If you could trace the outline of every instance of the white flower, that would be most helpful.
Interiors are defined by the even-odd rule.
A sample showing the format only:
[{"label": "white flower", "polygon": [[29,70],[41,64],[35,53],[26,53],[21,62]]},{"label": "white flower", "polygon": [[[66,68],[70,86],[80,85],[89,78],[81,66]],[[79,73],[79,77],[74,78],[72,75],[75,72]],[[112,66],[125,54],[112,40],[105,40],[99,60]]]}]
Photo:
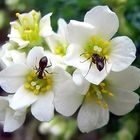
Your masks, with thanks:
[{"label": "white flower", "polygon": [[63,67],[65,70],[66,66],[64,63],[63,56],[67,55],[66,54],[66,51],[68,46],[67,35],[67,24],[64,19],[61,19],[61,17],[58,21],[58,29],[57,33],[53,32],[52,35],[51,35],[46,38],[46,42],[47,42],[50,49],[52,53],[48,53],[47,55],[51,55],[51,58],[55,59],[57,61],[53,61],[57,63],[54,64],[57,66]]},{"label": "white flower", "polygon": [[90,82],[97,85],[103,80],[104,80],[107,75],[110,71],[119,71],[123,70],[129,66],[134,61],[136,49],[134,44],[131,39],[125,36],[116,37],[112,39],[113,35],[117,32],[119,26],[119,22],[116,14],[110,10],[107,6],[98,6],[94,8],[87,12],[84,18],[84,22],[81,22],[72,20],[68,25],[68,37],[70,45],[67,50],[67,55],[65,59],[65,60],[68,64],[80,69],[83,75]]},{"label": "white flower", "polygon": [[68,48],[67,33],[67,24],[64,19],[59,19],[58,22],[58,31],[57,33],[53,32],[53,34],[47,38],[46,39],[47,42],[53,54],[54,54],[58,55],[62,57],[66,54],[67,46]]},{"label": "white flower", "polygon": [[139,101],[139,97],[136,93],[132,92],[137,89],[140,85],[140,71],[137,67],[130,66],[129,68],[123,71],[119,72],[111,72],[105,80],[98,85],[91,84],[86,80],[85,79],[79,71],[80,70],[76,70],[73,75],[73,79],[78,87],[77,91],[81,91],[81,95],[71,93],[67,94],[67,93],[64,94],[59,91],[62,94],[56,94],[54,100],[55,107],[57,111],[65,116],[69,116],[73,114],[78,108],[81,104],[83,104],[82,105],[79,111],[77,119],[79,129],[83,132],[88,132],[101,127],[107,124],[109,119],[109,111],[117,115],[123,115],[131,111]]},{"label": "white flower", "polygon": [[36,118],[41,121],[49,121],[54,115],[54,107],[53,103],[54,93],[58,93],[60,89],[64,92],[71,88],[72,93],[75,87],[70,75],[62,69],[58,67],[52,67],[44,69],[44,65],[45,65],[49,66],[51,62],[51,58],[46,57],[43,60],[44,56],[44,52],[42,47],[33,47],[35,48],[31,49],[27,57],[27,60],[26,64],[18,63],[20,64],[14,64],[0,72],[0,84],[2,88],[2,89],[9,93],[15,93],[10,103],[10,106],[14,109],[20,109],[24,107],[27,107],[31,105],[31,111],[35,118]]},{"label": "white flower", "polygon": [[51,17],[52,13],[50,13],[41,18],[40,15],[40,13],[33,10],[32,11],[28,13],[24,13],[22,14],[16,13],[16,15],[18,18],[18,20],[16,21],[11,22],[11,32],[8,36],[10,39],[11,40],[15,42],[22,48],[26,47],[28,45],[34,46],[37,45],[41,45],[43,38],[41,37],[45,37],[51,35],[52,31],[52,29],[50,23],[50,15]]},{"label": "white flower", "polygon": [[25,52],[21,52],[18,50],[17,50],[14,48],[16,45],[12,43],[8,42],[9,43],[4,44],[1,49],[0,52],[0,63],[2,68],[4,68],[14,63],[22,63],[20,62],[24,63],[26,59],[26,54]]},{"label": "white flower", "polygon": [[0,97],[0,120],[1,122],[4,126],[4,132],[12,132],[19,128],[24,123],[26,115],[26,109],[14,110],[9,106],[9,103],[12,98],[12,96],[9,96],[5,97]]}]

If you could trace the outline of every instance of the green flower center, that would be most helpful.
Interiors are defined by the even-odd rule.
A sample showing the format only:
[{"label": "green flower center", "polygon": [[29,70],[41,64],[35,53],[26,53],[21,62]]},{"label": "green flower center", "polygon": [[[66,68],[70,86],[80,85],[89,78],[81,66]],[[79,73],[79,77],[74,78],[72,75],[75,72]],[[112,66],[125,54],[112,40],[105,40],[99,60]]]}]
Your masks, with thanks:
[{"label": "green flower center", "polygon": [[58,44],[55,48],[54,51],[55,54],[62,56],[62,57],[66,55],[67,45],[64,43],[65,44],[59,43]]},{"label": "green flower center", "polygon": [[32,15],[31,13],[30,16],[26,15],[21,16],[19,13],[16,13],[17,18],[18,16],[20,26],[14,26],[14,28],[18,30],[23,40],[28,41],[30,41],[30,43],[34,43],[39,41],[40,39],[41,41],[41,37],[39,35],[39,27],[40,13],[35,12],[37,11],[32,11]]},{"label": "green flower center", "polygon": [[90,58],[93,54],[97,54],[101,57],[106,57],[104,58],[108,59],[111,51],[110,42],[102,39],[103,38],[101,38],[97,36],[92,36],[84,47],[84,55],[86,58]]},{"label": "green flower center", "polygon": [[30,72],[26,77],[26,81],[24,85],[25,88],[31,91],[36,95],[38,95],[44,93],[45,93],[51,90],[53,86],[53,78],[51,74],[45,73],[42,79],[39,79],[38,77],[38,73],[37,75],[36,70],[35,72],[34,70]]},{"label": "green flower center", "polygon": [[91,84],[89,89],[86,95],[86,97],[85,101],[89,101],[87,102],[92,101],[94,101],[90,99],[94,99],[98,105],[102,105],[106,110],[108,108],[108,104],[104,101],[103,96],[103,95],[107,95],[111,97],[115,96],[114,95],[113,93],[108,90],[106,81],[101,82],[99,85],[95,85]]}]

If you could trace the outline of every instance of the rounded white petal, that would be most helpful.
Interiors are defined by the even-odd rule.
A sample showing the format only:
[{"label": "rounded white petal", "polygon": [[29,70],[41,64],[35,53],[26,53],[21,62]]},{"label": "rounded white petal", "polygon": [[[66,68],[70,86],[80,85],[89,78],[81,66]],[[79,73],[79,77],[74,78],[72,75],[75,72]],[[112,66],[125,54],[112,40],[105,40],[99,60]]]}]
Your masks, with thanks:
[{"label": "rounded white petal", "polygon": [[7,68],[5,67],[9,66],[14,63],[25,63],[26,61],[26,53],[24,52],[20,52],[16,50],[11,50],[7,48],[3,48],[7,46],[3,45],[2,52],[3,54],[1,56],[1,63],[4,65],[3,68]]},{"label": "rounded white petal", "polygon": [[13,93],[16,92],[19,87],[24,83],[26,74],[29,72],[29,68],[26,65],[22,64],[14,64],[10,66],[0,72],[0,84],[3,90],[4,90],[9,93]]},{"label": "rounded white petal", "polygon": [[39,26],[40,28],[40,34],[43,38],[44,37],[51,35],[52,31],[50,20],[50,15],[51,17],[52,13],[50,13],[41,18]]},{"label": "rounded white petal", "polygon": [[137,69],[139,68],[133,66],[129,66],[128,68],[120,72],[111,72],[108,76],[106,80],[109,81],[110,85],[113,86],[120,88],[121,88],[133,91],[140,87],[140,69]]},{"label": "rounded white petal", "polygon": [[8,107],[9,106],[8,99],[9,98],[0,96],[0,121],[4,121],[6,112],[6,110]]},{"label": "rounded white petal", "polygon": [[83,22],[82,22],[71,20],[69,24],[68,25],[68,39],[69,43],[72,43],[79,44],[82,48],[84,44],[85,45],[90,38],[92,36],[96,34],[96,32],[94,26],[91,25],[87,23]]},{"label": "rounded white petal", "polygon": [[92,83],[97,85],[104,80],[109,73],[111,69],[111,67],[112,65],[108,63],[106,63],[102,71],[99,71],[94,63],[93,65],[92,63],[92,66],[89,71],[88,73],[88,71],[90,63],[89,62],[88,67],[86,64],[86,68],[83,64],[83,67],[80,68],[83,75],[84,77],[85,75],[86,80],[87,80]]},{"label": "rounded white petal", "polygon": [[64,39],[62,37],[55,33],[52,33],[51,35],[46,38],[46,40],[48,44],[49,47],[54,54],[55,52],[55,48],[61,43],[66,43]]},{"label": "rounded white petal", "polygon": [[79,90],[80,94],[85,95],[89,89],[90,83],[91,82],[88,82],[78,69],[74,71],[73,76],[73,80],[77,86],[77,89],[79,86],[79,88],[80,92]]},{"label": "rounded white petal", "polygon": [[13,37],[12,39],[12,37],[9,39],[15,42],[19,45],[19,49],[25,48],[29,43],[29,41],[26,41],[22,39]]},{"label": "rounded white petal", "polygon": [[109,106],[109,110],[114,114],[119,115],[124,115],[128,113],[134,108],[137,103],[139,103],[139,96],[135,93],[131,91],[117,88],[115,87],[109,87],[110,92],[111,91],[114,96],[110,97],[112,96],[106,96],[108,95],[104,96],[104,97]]},{"label": "rounded white petal", "polygon": [[39,67],[39,63],[40,59],[44,56],[44,49],[41,47],[35,47],[31,49],[28,54],[27,59],[27,63],[30,67],[35,68],[35,67]]},{"label": "rounded white petal", "polygon": [[34,95],[34,93],[24,88],[24,86],[21,86],[14,95],[10,102],[10,107],[14,109],[15,110],[30,106],[32,104],[38,99],[38,96]]},{"label": "rounded white petal", "polygon": [[19,52],[15,50],[11,50],[13,51],[10,51],[11,57],[12,58],[14,63],[25,63],[26,61],[26,53],[24,52]]},{"label": "rounded white petal", "polygon": [[58,84],[62,85],[65,81],[72,79],[71,75],[60,67],[56,67],[53,69],[53,73],[52,73],[54,78],[55,79],[53,79],[55,83],[53,84],[56,85],[60,85]]},{"label": "rounded white petal", "polygon": [[84,53],[83,52],[82,49],[80,45],[72,44],[71,43],[67,49],[66,57],[65,55],[64,58],[64,62],[68,65],[72,66],[77,67],[77,62],[79,64],[80,61],[81,63],[80,54]]},{"label": "rounded white petal", "polygon": [[20,110],[20,115],[18,116],[15,114],[19,111],[15,111],[9,108],[8,108],[6,112],[6,114],[4,124],[4,132],[12,132],[19,128],[24,123],[26,115],[26,111],[22,111],[22,113]]},{"label": "rounded white petal", "polygon": [[122,37],[115,37],[115,38],[111,40],[111,47],[112,49],[110,58],[109,58],[112,64],[112,71],[121,71],[125,69],[133,62],[136,57],[135,55],[136,51],[136,48],[134,44],[131,39],[125,36],[120,36]]},{"label": "rounded white petal", "polygon": [[47,58],[51,59],[49,60],[51,64],[52,62],[52,67],[50,68],[56,67],[60,67],[64,69],[64,71],[67,67],[67,66],[64,62],[63,57],[62,57],[58,55],[56,55],[50,52],[51,51],[47,51],[45,52],[45,56],[47,56]]},{"label": "rounded white petal", "polygon": [[67,24],[65,20],[61,18],[59,18],[58,21],[58,29],[57,33],[65,40],[67,40],[68,32],[67,28]]},{"label": "rounded white petal", "polygon": [[55,108],[57,111],[58,112],[64,115],[65,116],[70,116],[75,113],[78,108],[81,104],[84,97],[80,93],[79,95],[79,91],[78,89],[75,85],[72,80],[68,80],[66,81],[62,83],[61,83],[55,87],[55,91],[54,102]]},{"label": "rounded white petal", "polygon": [[84,21],[93,25],[96,29],[98,33],[98,35],[106,39],[108,39],[112,38],[115,33],[117,32],[119,25],[119,23],[118,18],[116,14],[110,10],[108,6],[96,6],[96,7],[87,12],[85,16]]},{"label": "rounded white petal", "polygon": [[32,105],[31,110],[32,113],[34,117],[40,121],[49,121],[53,118],[54,114],[54,109],[53,100],[54,96],[52,92],[48,93],[45,94],[47,95],[41,95],[37,101]]},{"label": "rounded white petal", "polygon": [[18,30],[13,27],[17,26],[18,28],[22,28],[20,27],[21,25],[16,21],[12,21],[14,22],[10,22],[11,28],[11,33],[7,36],[11,39],[9,40],[13,40],[15,38],[20,38],[21,40],[21,36]]},{"label": "rounded white petal", "polygon": [[78,119],[77,117],[78,125],[79,129],[83,132],[89,132],[98,128],[102,127],[108,123],[109,118],[109,114],[108,109],[103,108],[103,106],[96,104],[96,103],[93,98],[93,100],[87,101],[86,100],[80,109],[79,113],[78,114]]}]

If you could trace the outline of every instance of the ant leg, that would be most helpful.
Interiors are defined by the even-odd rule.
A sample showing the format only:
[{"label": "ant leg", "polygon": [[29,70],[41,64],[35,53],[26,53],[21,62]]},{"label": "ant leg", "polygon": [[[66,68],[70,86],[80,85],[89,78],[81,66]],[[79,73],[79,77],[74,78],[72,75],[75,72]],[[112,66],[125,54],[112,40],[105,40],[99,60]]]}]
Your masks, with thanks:
[{"label": "ant leg", "polygon": [[89,54],[87,53],[83,52],[85,53],[80,54],[80,56],[84,55],[85,54]]},{"label": "ant leg", "polygon": [[45,68],[48,68],[52,66],[52,62],[50,60],[50,65],[49,65]]},{"label": "ant leg", "polygon": [[46,70],[44,71],[48,73],[48,74],[52,74],[52,71],[51,73]]},{"label": "ant leg", "polygon": [[39,70],[38,69],[36,66],[32,68],[35,70]]},{"label": "ant leg", "polygon": [[85,76],[83,77],[86,77],[90,70],[92,65],[92,61],[91,60],[89,67],[89,68]]},{"label": "ant leg", "polygon": [[83,63],[89,60],[91,57],[87,58],[86,60],[82,61],[79,62],[82,63]]},{"label": "ant leg", "polygon": [[46,75],[46,73],[44,71],[43,74],[44,78]]}]

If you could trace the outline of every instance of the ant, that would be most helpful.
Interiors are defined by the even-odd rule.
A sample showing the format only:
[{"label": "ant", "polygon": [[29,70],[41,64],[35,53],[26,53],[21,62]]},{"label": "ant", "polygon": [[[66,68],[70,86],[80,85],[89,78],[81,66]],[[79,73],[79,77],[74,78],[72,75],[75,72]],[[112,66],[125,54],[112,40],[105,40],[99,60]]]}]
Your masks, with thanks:
[{"label": "ant", "polygon": [[[83,63],[88,60],[91,59],[91,60],[88,71],[87,72],[85,76],[89,73],[90,69],[91,69],[92,63],[96,64],[97,69],[100,71],[102,71],[106,63],[106,58],[104,57],[98,55],[100,54],[92,54],[90,57],[82,62],[80,63]],[[84,53],[79,56],[82,56],[83,54],[87,54],[85,53]]]},{"label": "ant", "polygon": [[48,68],[52,66],[52,64],[48,65],[48,58],[45,56],[41,58],[39,62],[39,68],[35,68],[37,69],[37,75],[38,73],[37,77],[40,79],[44,79],[43,78],[44,71],[45,71],[50,74],[47,70],[44,69],[47,68]]}]

